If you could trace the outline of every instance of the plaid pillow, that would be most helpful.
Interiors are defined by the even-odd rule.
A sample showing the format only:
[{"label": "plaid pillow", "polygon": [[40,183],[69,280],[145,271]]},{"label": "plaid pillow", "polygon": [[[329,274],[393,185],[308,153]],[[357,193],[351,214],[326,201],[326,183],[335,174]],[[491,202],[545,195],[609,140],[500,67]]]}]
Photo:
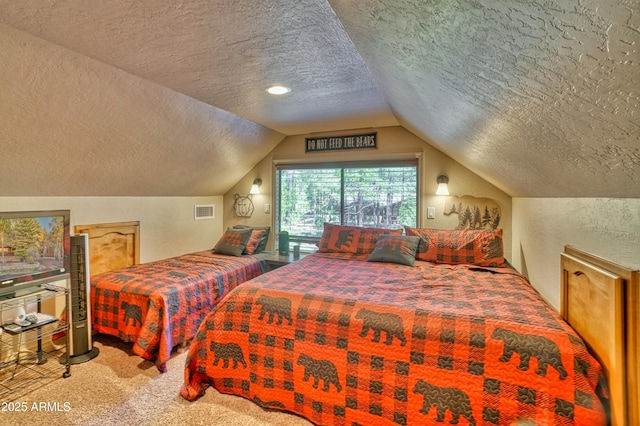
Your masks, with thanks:
[{"label": "plaid pillow", "polygon": [[214,248],[214,252],[220,254],[224,254],[236,256],[241,256],[251,235],[252,231],[251,229],[246,229],[238,230],[228,229],[220,239]]},{"label": "plaid pillow", "polygon": [[370,254],[375,248],[378,236],[387,234],[394,235],[402,235],[402,229],[393,230],[389,229],[336,225],[328,223],[324,223],[324,229],[319,244],[319,252],[334,253]]},{"label": "plaid pillow", "polygon": [[243,229],[260,230],[264,230],[265,232],[264,236],[262,240],[257,248],[253,254],[256,254],[264,251],[266,248],[268,242],[270,230],[270,226],[256,227],[245,225],[238,225],[233,225],[233,229]]},{"label": "plaid pillow", "polygon": [[424,228],[413,228],[405,227],[406,235],[419,236],[421,240],[416,255],[417,259],[436,263],[459,264],[472,264],[477,266],[496,267],[503,266],[505,262],[503,248],[502,229],[490,230],[443,230]]},{"label": "plaid pillow", "polygon": [[265,238],[266,230],[252,229],[251,232],[250,237],[247,243],[243,253],[249,255],[256,253],[259,246],[262,241]]},{"label": "plaid pillow", "polygon": [[379,235],[375,248],[367,260],[371,262],[385,262],[402,264],[403,265],[414,266],[416,253],[420,241],[420,237],[416,236]]}]

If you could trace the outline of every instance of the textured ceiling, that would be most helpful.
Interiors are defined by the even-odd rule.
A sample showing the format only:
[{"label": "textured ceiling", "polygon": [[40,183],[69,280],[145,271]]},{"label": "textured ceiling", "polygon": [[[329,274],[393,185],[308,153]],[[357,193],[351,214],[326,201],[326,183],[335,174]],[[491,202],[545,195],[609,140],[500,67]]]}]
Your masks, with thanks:
[{"label": "textured ceiling", "polygon": [[[530,1],[500,0],[370,0],[366,2],[327,0],[185,0],[181,2],[152,0],[95,2],[83,0],[0,0],[0,48],[10,53],[0,63],[0,90],[13,106],[0,106],[0,121],[10,130],[0,133],[0,167],[15,177],[0,187],[0,195],[222,195],[286,135],[394,125],[402,125],[512,196],[553,197],[640,197],[640,61],[640,2],[636,0]],[[52,155],[89,159],[95,167],[71,166],[72,174],[52,170]],[[17,179],[14,172],[25,169],[27,155],[38,168],[38,178]],[[266,95],[265,88],[274,83],[285,83],[293,92],[280,98]],[[50,95],[46,78],[54,78],[73,101]],[[141,119],[133,113],[157,105],[157,110]],[[47,138],[55,144],[55,151],[38,149]],[[78,176],[89,177],[78,185]],[[117,92],[127,92],[125,101]]]}]

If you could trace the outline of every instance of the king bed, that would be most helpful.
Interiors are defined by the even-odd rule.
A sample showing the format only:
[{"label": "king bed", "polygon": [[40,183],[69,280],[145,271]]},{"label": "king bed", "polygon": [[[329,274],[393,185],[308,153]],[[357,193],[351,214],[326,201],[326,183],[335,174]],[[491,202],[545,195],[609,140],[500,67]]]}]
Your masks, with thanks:
[{"label": "king bed", "polygon": [[91,307],[92,327],[95,332],[116,336],[126,342],[133,342],[133,352],[143,358],[154,362],[160,371],[166,371],[166,362],[170,357],[174,348],[189,341],[194,335],[203,318],[228,292],[239,284],[263,273],[265,269],[264,258],[268,255],[263,252],[269,230],[257,229],[227,230],[214,249],[190,253],[166,259],[140,264],[136,262],[139,231],[137,222],[93,225],[76,227],[76,232],[89,234],[90,270],[97,270],[91,273]]},{"label": "king bed", "polygon": [[317,424],[460,424],[479,425],[528,424],[606,425],[608,420],[608,373],[577,332],[537,294],[524,277],[503,261],[501,231],[442,231],[406,228],[406,235],[382,235],[387,231],[326,225],[317,253],[244,283],[230,292],[203,321],[189,349],[181,395],[188,400],[196,400],[211,386],[220,392],[242,396],[266,408],[294,412]]}]

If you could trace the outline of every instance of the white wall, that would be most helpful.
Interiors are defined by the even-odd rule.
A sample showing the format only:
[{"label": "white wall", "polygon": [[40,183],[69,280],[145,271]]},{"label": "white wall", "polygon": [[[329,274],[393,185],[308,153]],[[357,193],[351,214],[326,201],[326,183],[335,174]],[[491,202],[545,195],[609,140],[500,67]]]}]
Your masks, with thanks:
[{"label": "white wall", "polygon": [[[133,221],[140,221],[140,262],[147,262],[195,251],[211,249],[222,234],[222,196],[212,196],[210,197],[0,197],[0,211],[14,211],[67,209],[71,211],[71,228],[72,234],[75,225]],[[216,215],[214,219],[194,220],[194,208],[195,204],[215,204]]]},{"label": "white wall", "polygon": [[514,266],[528,277],[532,284],[550,304],[559,310],[560,304],[560,254],[567,244],[626,266],[640,269],[640,199],[582,198],[512,198],[513,245],[512,250]]},{"label": "white wall", "polygon": [[[500,225],[504,231],[505,257],[511,261],[511,197],[474,173],[402,127],[391,126],[320,134],[290,136],[286,138],[224,196],[224,228],[240,223],[256,226],[274,225],[273,207],[275,203],[273,187],[276,162],[285,163],[335,162],[343,161],[374,160],[394,158],[420,158],[422,181],[419,186],[421,191],[419,226],[424,227],[444,229],[453,229],[458,223],[457,214],[443,215],[446,197],[435,195],[437,176],[441,174],[449,175],[449,194],[456,196],[470,195],[476,197],[487,197],[495,200],[501,208],[502,215]],[[378,145],[376,149],[319,152],[305,153],[305,137],[314,136],[347,135],[357,133],[368,133],[372,131],[377,133]],[[239,218],[233,213],[234,194],[247,194],[254,178],[262,178],[261,194],[253,197],[255,211],[251,218]],[[427,219],[426,210],[428,206],[436,207],[436,219]],[[268,202],[271,206],[271,214],[264,213],[264,206]],[[273,249],[274,235],[270,237],[269,248]]]},{"label": "white wall", "polygon": [[[70,210],[71,228],[72,234],[75,225],[133,221],[140,221],[140,262],[148,262],[195,251],[211,249],[222,234],[222,196],[212,196],[210,197],[0,197],[0,211],[63,210]],[[194,220],[194,208],[196,204],[214,204],[216,215],[214,219]],[[58,299],[45,302],[42,311],[58,316],[62,313],[64,306]],[[16,314],[12,311],[6,311],[0,320],[1,324]],[[34,311],[36,307],[28,306],[28,312]]]}]

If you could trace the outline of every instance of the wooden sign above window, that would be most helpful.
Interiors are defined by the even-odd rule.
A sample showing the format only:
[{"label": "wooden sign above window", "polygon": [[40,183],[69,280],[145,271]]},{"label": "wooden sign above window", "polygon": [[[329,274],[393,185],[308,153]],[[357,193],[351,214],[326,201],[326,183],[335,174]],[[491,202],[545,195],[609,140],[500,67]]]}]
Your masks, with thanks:
[{"label": "wooden sign above window", "polygon": [[364,134],[343,136],[321,137],[315,138],[306,138],[305,152],[313,152],[337,150],[364,149],[365,148],[377,148],[377,133]]}]

